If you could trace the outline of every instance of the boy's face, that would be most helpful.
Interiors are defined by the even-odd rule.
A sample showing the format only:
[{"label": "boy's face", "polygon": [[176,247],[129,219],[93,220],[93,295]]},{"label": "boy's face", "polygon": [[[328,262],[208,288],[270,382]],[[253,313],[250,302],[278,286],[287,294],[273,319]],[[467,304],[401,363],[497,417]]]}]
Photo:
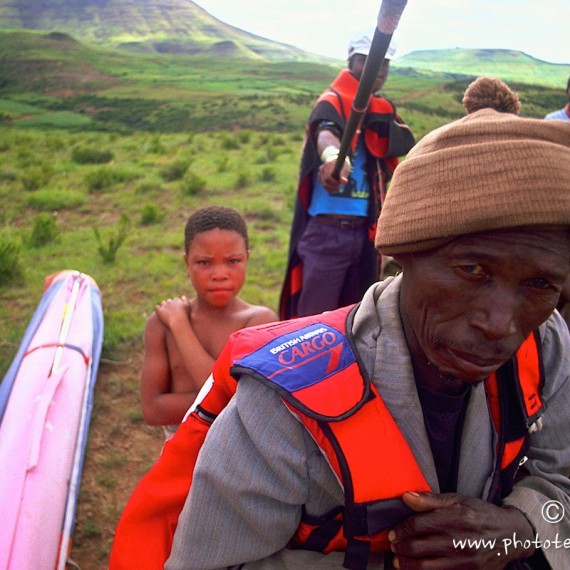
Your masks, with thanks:
[{"label": "boy's face", "polygon": [[235,231],[216,228],[197,234],[189,244],[188,252],[184,257],[186,263],[188,275],[196,291],[197,298],[217,308],[222,308],[228,305],[238,294],[242,287],[245,280],[249,255],[243,237]]}]

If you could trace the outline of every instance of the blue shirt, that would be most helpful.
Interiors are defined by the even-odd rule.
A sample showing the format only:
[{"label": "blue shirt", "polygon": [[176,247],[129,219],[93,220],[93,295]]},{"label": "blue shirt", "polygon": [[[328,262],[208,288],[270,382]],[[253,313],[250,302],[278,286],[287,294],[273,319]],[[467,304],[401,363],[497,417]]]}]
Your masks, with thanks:
[{"label": "blue shirt", "polygon": [[366,150],[362,135],[358,141],[352,161],[352,169],[346,185],[341,185],[337,194],[331,194],[323,187],[318,178],[318,170],[316,169],[314,175],[314,184],[312,198],[308,211],[309,215],[314,216],[321,214],[331,214],[367,217],[370,188],[366,167]]},{"label": "blue shirt", "polygon": [[570,117],[567,113],[565,108],[564,108],[557,111],[550,113],[546,115],[545,119],[550,120],[557,119],[561,120],[570,121]]}]

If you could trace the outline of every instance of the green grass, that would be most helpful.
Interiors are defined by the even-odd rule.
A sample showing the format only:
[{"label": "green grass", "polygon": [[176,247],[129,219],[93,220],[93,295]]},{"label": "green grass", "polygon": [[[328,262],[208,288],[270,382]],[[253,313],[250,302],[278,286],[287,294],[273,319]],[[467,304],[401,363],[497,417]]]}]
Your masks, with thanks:
[{"label": "green grass", "polygon": [[21,118],[18,122],[20,127],[31,128],[52,128],[73,129],[86,127],[92,121],[91,118],[80,114],[68,111],[61,111],[47,112],[38,112],[33,116],[29,118]]},{"label": "green grass", "polygon": [[[165,154],[154,154],[150,135],[137,133],[113,139],[113,135],[97,135],[100,148],[113,148],[113,171],[130,175],[114,177],[112,187],[104,192],[91,192],[85,181],[89,174],[112,167],[86,164],[69,166],[72,148],[91,145],[92,133],[63,133],[59,131],[8,129],[8,147],[2,154],[8,164],[18,164],[18,156],[24,146],[33,157],[44,155],[46,137],[51,141],[50,164],[55,172],[67,172],[66,176],[53,176],[45,188],[25,192],[18,180],[31,166],[14,167],[15,180],[2,187],[0,199],[8,208],[4,209],[4,222],[12,243],[19,244],[19,263],[22,274],[21,283],[0,287],[1,311],[0,335],[8,342],[1,347],[0,372],[4,373],[17,347],[16,343],[41,296],[45,276],[61,269],[75,269],[89,274],[97,281],[103,293],[105,320],[104,355],[110,357],[125,344],[140,343],[146,316],[161,299],[172,295],[191,294],[182,260],[183,228],[187,216],[196,208],[209,204],[226,204],[237,208],[249,222],[253,248],[248,280],[242,296],[252,303],[262,303],[276,308],[278,291],[282,278],[291,212],[288,201],[283,199],[296,176],[300,140],[285,139],[284,153],[275,164],[285,182],[263,182],[259,176],[252,176],[248,194],[257,198],[244,200],[243,189],[236,188],[233,180],[259,141],[256,133],[247,136],[239,149],[228,151],[232,160],[227,177],[217,173],[216,158],[223,141],[223,134],[198,134],[189,141],[188,135],[162,135],[159,139]],[[181,180],[163,180],[161,171],[177,156],[191,156],[192,166],[206,182],[206,187],[197,197],[185,195],[181,190]],[[115,230],[122,214],[130,218],[131,224],[126,240],[117,250],[115,260],[109,264],[98,252],[99,245],[93,230],[98,229],[104,244]],[[38,212],[55,212],[58,231],[58,240],[32,246],[29,239]],[[152,224],[139,224],[148,193],[153,195],[157,215]],[[150,188],[141,201],[141,185],[146,180]]]},{"label": "green grass", "polygon": [[35,115],[44,113],[44,110],[41,109],[34,106],[5,99],[1,99],[0,102],[0,113],[9,117],[13,117],[25,115]]}]

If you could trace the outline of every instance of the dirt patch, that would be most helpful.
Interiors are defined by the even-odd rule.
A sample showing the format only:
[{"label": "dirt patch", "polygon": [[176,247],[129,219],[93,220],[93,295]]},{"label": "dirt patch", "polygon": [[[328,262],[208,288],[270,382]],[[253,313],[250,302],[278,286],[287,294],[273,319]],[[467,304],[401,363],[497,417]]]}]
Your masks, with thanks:
[{"label": "dirt patch", "polygon": [[82,570],[101,570],[108,567],[108,559],[116,526],[122,511],[135,486],[158,457],[164,440],[160,428],[151,428],[143,423],[140,408],[138,381],[143,349],[133,347],[116,361],[102,360],[95,389],[95,401],[89,435],[78,502],[76,524],[72,545],[71,559]]}]

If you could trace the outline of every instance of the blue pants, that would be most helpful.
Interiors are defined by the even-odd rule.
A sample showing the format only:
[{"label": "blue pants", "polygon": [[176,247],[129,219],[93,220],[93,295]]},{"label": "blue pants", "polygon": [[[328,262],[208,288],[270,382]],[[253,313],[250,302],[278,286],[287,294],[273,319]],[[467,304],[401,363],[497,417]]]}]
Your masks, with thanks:
[{"label": "blue pants", "polygon": [[364,246],[367,239],[367,229],[365,224],[356,228],[340,228],[322,224],[313,216],[308,223],[297,247],[297,252],[303,263],[303,283],[298,305],[298,316],[304,316],[331,310],[360,301],[362,290],[359,268]]}]

